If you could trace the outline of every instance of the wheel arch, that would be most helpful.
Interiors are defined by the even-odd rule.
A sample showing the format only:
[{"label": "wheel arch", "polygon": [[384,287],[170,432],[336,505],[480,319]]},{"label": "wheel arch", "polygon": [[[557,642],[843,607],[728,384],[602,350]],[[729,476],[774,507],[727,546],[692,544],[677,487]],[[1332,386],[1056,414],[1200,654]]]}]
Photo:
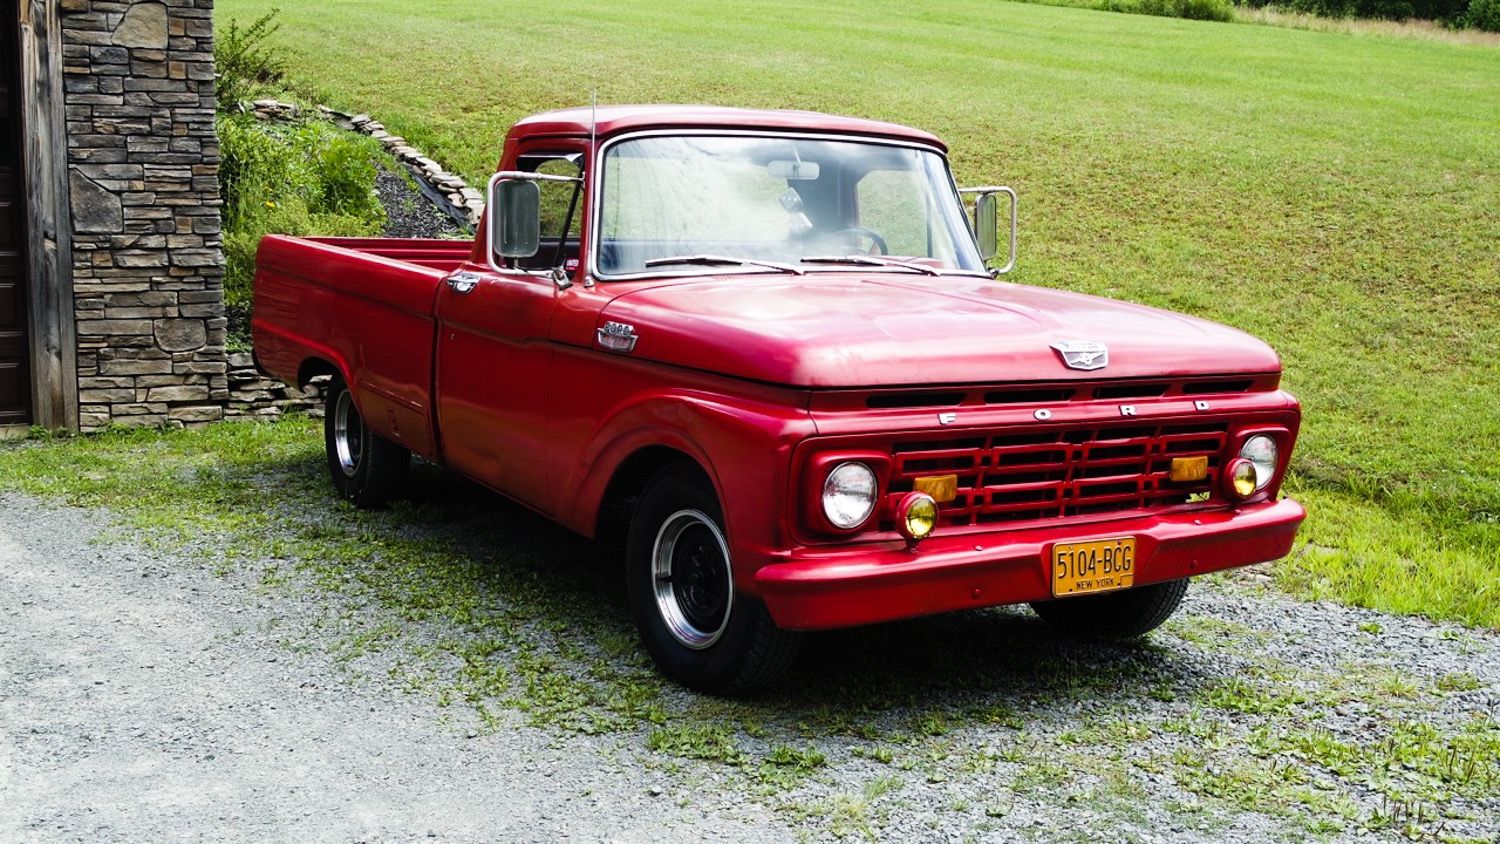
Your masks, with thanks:
[{"label": "wheel arch", "polygon": [[296,376],[296,386],[304,391],[314,379],[322,377],[341,377],[347,385],[349,381],[348,375],[340,366],[325,358],[314,356],[304,359],[299,365]]},{"label": "wheel arch", "polygon": [[679,446],[654,442],[638,446],[627,454],[615,465],[595,503],[587,509],[593,513],[592,524],[595,537],[606,543],[622,541],[637,500],[653,478],[665,469],[675,466],[689,467],[703,476],[722,503],[722,497],[717,480],[705,461]]}]

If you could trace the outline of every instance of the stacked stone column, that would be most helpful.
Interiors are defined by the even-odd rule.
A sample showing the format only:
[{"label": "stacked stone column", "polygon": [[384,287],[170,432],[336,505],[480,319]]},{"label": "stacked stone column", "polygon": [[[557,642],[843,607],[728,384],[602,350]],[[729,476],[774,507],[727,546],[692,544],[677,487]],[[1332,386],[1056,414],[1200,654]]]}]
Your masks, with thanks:
[{"label": "stacked stone column", "polygon": [[60,0],[71,211],[74,231],[73,264],[78,352],[80,427],[87,432],[108,425],[200,424],[222,418],[227,395],[220,206],[217,178],[219,151],[215,134],[212,0]]}]

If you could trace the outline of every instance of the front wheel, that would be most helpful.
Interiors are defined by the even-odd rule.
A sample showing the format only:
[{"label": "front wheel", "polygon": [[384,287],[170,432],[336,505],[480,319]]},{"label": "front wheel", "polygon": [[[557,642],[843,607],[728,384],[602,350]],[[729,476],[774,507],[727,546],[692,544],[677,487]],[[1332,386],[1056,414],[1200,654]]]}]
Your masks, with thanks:
[{"label": "front wheel", "polygon": [[774,683],[790,668],[800,644],[800,635],[777,627],[763,604],[736,591],[720,505],[708,480],[692,467],[673,467],[657,475],[646,488],[631,519],[627,541],[627,588],[633,616],[647,652],[664,675],[700,691],[723,695],[744,694]]},{"label": "front wheel", "polygon": [[411,455],[408,450],[370,431],[359,412],[347,384],[340,378],[335,378],[327,388],[324,423],[327,460],[333,485],[340,495],[362,509],[373,509],[383,506],[400,491],[409,473]]},{"label": "front wheel", "polygon": [[1187,590],[1188,582],[1186,578],[1137,587],[1117,592],[1032,602],[1031,607],[1047,624],[1068,635],[1084,638],[1126,640],[1140,637],[1159,626],[1169,618],[1180,604]]}]

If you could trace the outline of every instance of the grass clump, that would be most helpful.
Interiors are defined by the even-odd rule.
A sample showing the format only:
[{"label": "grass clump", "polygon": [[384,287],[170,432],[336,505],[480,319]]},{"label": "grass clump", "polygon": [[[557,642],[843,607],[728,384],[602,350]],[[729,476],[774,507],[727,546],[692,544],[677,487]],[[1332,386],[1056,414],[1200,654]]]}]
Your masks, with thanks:
[{"label": "grass clump", "polygon": [[740,765],[745,763],[749,757],[737,744],[732,731],[723,725],[699,724],[688,723],[667,725],[654,729],[649,735],[646,742],[648,749],[677,757],[718,762],[730,765]]}]

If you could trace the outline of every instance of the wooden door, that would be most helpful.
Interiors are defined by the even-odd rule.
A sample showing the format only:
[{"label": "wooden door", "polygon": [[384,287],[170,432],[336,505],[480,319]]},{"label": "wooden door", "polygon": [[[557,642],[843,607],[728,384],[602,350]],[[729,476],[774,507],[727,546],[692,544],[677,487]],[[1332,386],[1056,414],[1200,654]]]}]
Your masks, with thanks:
[{"label": "wooden door", "polygon": [[19,99],[16,89],[18,66],[16,14],[0,21],[0,425],[27,424],[31,422],[31,381],[29,373],[27,274],[24,262],[24,236],[25,198],[21,168],[21,132],[19,116]]}]

